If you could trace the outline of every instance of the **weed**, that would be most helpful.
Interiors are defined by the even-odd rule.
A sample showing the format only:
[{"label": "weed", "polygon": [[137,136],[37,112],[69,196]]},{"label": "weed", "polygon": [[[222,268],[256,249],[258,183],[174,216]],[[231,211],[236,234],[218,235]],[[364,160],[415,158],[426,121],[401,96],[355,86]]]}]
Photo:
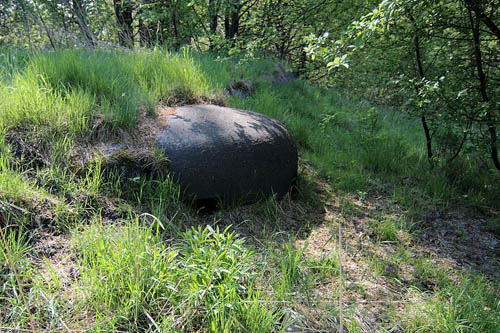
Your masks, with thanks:
[{"label": "weed", "polygon": [[425,295],[417,301],[413,302],[408,305],[406,314],[402,319],[402,326],[405,331],[434,332],[461,332],[465,331],[488,332],[497,332],[500,328],[500,304],[493,290],[492,284],[481,277],[475,276],[464,276],[458,284],[449,284],[432,296]]},{"label": "weed", "polygon": [[316,279],[320,282],[328,281],[337,276],[340,272],[340,261],[337,254],[330,254],[321,257],[321,258],[315,260],[311,259],[308,261],[307,268],[315,275]]},{"label": "weed", "polygon": [[[0,238],[0,267],[2,267],[2,273],[0,281],[5,282],[9,274],[10,270],[4,271],[4,268],[9,268],[10,266],[8,255],[10,255],[12,262],[16,267],[18,272],[21,274],[27,270],[29,266],[28,256],[32,250],[32,248],[29,244],[30,239],[26,231],[22,229],[12,228],[4,229],[6,244]],[[7,225],[11,220],[12,219],[7,219]],[[5,225],[1,227],[5,228]]]},{"label": "weed", "polygon": [[377,241],[382,242],[397,242],[401,241],[406,243],[409,239],[408,231],[411,229],[411,226],[404,217],[393,219],[395,218],[390,218],[376,219],[370,220],[369,224]]},{"label": "weed", "polygon": [[[245,248],[242,239],[238,239],[235,234],[209,227],[190,229],[181,235],[181,243],[169,245],[153,232],[153,227],[142,227],[135,219],[130,225],[122,227],[104,227],[99,221],[90,227],[81,235],[75,235],[75,243],[80,258],[81,281],[80,292],[84,297],[84,301],[92,306],[98,318],[104,318],[117,327],[132,329],[147,327],[152,323],[159,326],[170,325],[178,328],[193,329],[204,327],[216,331],[230,331],[235,328],[244,327],[256,327],[276,324],[276,316],[268,312],[266,303],[259,304],[260,292],[252,287],[253,275],[252,252]],[[256,317],[252,319],[247,311],[251,311]],[[264,322],[257,323],[256,318],[264,319]]]},{"label": "weed", "polygon": [[302,255],[303,257],[303,251],[296,248],[292,242],[288,242],[274,251],[274,261],[276,262],[279,275],[275,277],[273,287],[278,299],[287,300],[292,299],[297,287],[309,288],[310,279],[309,281],[304,269]]},{"label": "weed", "polygon": [[376,221],[372,221],[370,224],[374,232],[375,237],[379,241],[389,241],[394,242],[398,240],[398,229],[395,224],[393,219],[387,218],[385,219]]},{"label": "weed", "polygon": [[440,267],[435,264],[435,260],[431,257],[427,257],[419,256],[413,260],[414,275],[415,281],[418,287],[423,290],[427,289],[440,288],[447,286],[450,282],[448,273],[444,268]]}]

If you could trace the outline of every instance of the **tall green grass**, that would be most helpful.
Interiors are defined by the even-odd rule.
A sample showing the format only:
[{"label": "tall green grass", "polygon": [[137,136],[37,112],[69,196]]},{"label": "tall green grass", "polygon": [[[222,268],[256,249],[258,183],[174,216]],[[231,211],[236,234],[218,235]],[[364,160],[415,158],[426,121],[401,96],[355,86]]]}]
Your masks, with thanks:
[{"label": "tall green grass", "polygon": [[[24,206],[28,203],[40,203],[50,194],[57,196],[52,201],[71,201],[72,205],[83,206],[94,205],[86,197],[93,196],[95,201],[106,192],[105,186],[110,184],[106,174],[95,166],[77,174],[78,168],[72,161],[75,146],[85,144],[93,140],[97,130],[108,133],[131,129],[136,123],[139,113],[144,112],[154,113],[157,104],[191,103],[214,99],[218,92],[211,86],[203,72],[188,51],[178,54],[160,50],[131,52],[114,50],[65,50],[50,52],[32,52],[1,49],[0,57],[0,200]],[[172,188],[158,197],[155,213],[159,213],[174,199],[165,197],[176,191]],[[156,180],[143,181],[147,193]],[[114,184],[125,183],[119,174]],[[159,190],[168,183],[160,181]],[[150,200],[139,195],[136,200]]]},{"label": "tall green grass", "polygon": [[140,110],[153,111],[157,103],[170,103],[212,98],[214,93],[201,70],[187,51],[182,54],[173,54],[166,51],[140,51],[136,52],[114,51],[105,51],[66,50],[47,53],[22,54],[23,62],[13,60],[15,56],[10,50],[0,53],[0,67],[3,78],[0,82],[0,92],[3,97],[0,102],[1,118],[0,126],[5,127],[33,126],[59,129],[64,133],[82,136],[88,133],[95,117],[99,117],[110,123],[114,127],[128,128],[134,125]]},{"label": "tall green grass", "polygon": [[22,283],[30,282],[33,277],[33,266],[29,259],[33,248],[30,244],[30,240],[27,231],[16,227],[15,218],[5,213],[2,206],[0,206],[0,225],[2,237],[0,237],[0,327],[11,320],[19,323],[28,320],[24,314],[26,301],[26,291],[20,288]]},{"label": "tall green grass", "polygon": [[[331,90],[311,85],[300,80],[274,85],[269,81],[275,68],[273,60],[254,60],[243,62],[192,53],[186,50],[178,54],[160,50],[151,51],[141,50],[132,52],[115,50],[102,51],[71,50],[37,53],[7,50],[0,51],[0,93],[3,97],[0,101],[0,128],[14,128],[38,132],[48,132],[79,138],[89,137],[98,126],[108,126],[112,129],[127,129],[135,125],[139,111],[152,112],[158,103],[169,105],[219,100],[230,83],[239,80],[248,80],[255,88],[255,93],[248,98],[228,97],[229,105],[265,113],[284,122],[301,148],[303,158],[313,163],[335,188],[346,191],[365,191],[375,189],[404,194],[407,187],[419,189],[419,200],[428,200],[427,204],[440,204],[445,206],[454,201],[465,201],[475,207],[481,208],[492,205],[500,190],[491,184],[498,180],[498,174],[480,171],[473,156],[459,158],[451,165],[438,165],[432,170],[426,161],[424,139],[418,122],[407,118],[402,113],[375,108],[364,101],[354,101]],[[398,201],[412,206],[411,199],[398,194]]]},{"label": "tall green grass", "polygon": [[178,240],[174,242],[165,241],[156,222],[149,227],[141,226],[136,219],[127,226],[119,227],[106,227],[97,221],[81,234],[75,234],[74,241],[79,261],[81,276],[79,291],[83,296],[82,302],[90,305],[98,323],[105,330],[135,330],[154,329],[162,331],[188,330],[193,331],[199,330],[217,332],[252,331],[256,329],[263,331],[273,331],[279,329],[279,313],[274,311],[261,299],[260,292],[256,287],[253,269],[255,262],[252,252],[245,245],[243,240],[227,230],[221,231],[210,227],[190,229],[178,236]]},{"label": "tall green grass", "polygon": [[[366,102],[353,100],[334,91],[312,85],[300,80],[278,85],[262,82],[256,77],[255,82],[260,82],[256,93],[248,98],[232,97],[229,102],[230,105],[263,113],[283,121],[290,130],[301,151],[303,159],[313,164],[321,173],[327,177],[334,188],[347,192],[374,190],[399,193],[394,199],[405,206],[415,208],[415,214],[422,215],[424,206],[436,206],[444,208],[453,203],[462,202],[479,209],[496,205],[496,199],[500,194],[500,188],[491,185],[500,181],[498,173],[491,168],[480,169],[475,156],[462,156],[451,164],[437,163],[432,169],[427,161],[423,134],[418,122],[397,111],[376,108]],[[411,196],[404,195],[409,189],[413,192]]]}]

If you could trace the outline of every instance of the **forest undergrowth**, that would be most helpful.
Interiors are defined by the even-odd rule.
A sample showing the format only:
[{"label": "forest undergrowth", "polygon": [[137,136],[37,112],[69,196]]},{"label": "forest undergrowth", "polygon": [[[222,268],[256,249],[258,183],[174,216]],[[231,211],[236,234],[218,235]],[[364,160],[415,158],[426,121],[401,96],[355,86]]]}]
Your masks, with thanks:
[{"label": "forest undergrowth", "polygon": [[[487,162],[471,154],[444,165],[429,166],[419,122],[398,111],[381,108],[338,91],[319,87],[286,75],[286,65],[273,60],[241,60],[189,52],[100,50],[37,52],[3,49],[0,54],[0,329],[7,331],[92,331],[333,332],[343,325],[348,332],[498,332],[500,328],[500,253],[499,176]],[[218,206],[215,210],[202,211],[181,200],[181,193],[166,171],[167,162],[150,141],[163,109],[191,103],[210,103],[261,112],[284,122],[299,148],[299,177],[293,190],[282,199],[273,198],[250,205]],[[99,154],[99,146],[126,142],[133,147],[122,156],[133,172],[121,172]]]}]

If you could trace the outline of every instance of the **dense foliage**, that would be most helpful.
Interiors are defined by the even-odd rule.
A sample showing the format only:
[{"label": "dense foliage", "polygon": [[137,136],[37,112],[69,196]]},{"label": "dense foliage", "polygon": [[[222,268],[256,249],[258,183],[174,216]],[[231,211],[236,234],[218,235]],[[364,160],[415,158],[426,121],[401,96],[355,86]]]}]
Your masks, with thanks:
[{"label": "dense foliage", "polygon": [[[495,168],[499,170],[498,143],[500,76],[498,52],[500,48],[499,5],[498,1],[457,1],[452,3],[440,1],[382,1],[377,8],[353,23],[336,41],[324,36],[314,39],[309,49],[310,55],[318,54],[331,70],[343,65],[348,67],[350,60],[358,79],[355,85],[364,93],[371,92],[371,97],[396,106],[401,106],[412,115],[420,118],[426,139],[428,159],[432,162],[436,160],[452,161],[464,152],[476,152],[479,159],[478,163],[484,166],[483,156],[490,156]],[[370,80],[359,80],[359,73]]]}]

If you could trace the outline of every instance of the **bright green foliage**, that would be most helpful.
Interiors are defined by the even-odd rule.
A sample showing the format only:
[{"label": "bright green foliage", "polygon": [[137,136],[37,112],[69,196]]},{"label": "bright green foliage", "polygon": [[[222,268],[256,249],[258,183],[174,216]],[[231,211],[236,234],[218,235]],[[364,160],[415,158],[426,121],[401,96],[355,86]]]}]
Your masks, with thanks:
[{"label": "bright green foliage", "polygon": [[[18,230],[10,228],[5,228],[5,224],[2,228],[5,238],[6,244],[4,243],[2,238],[0,238],[0,267],[10,267],[10,261],[14,264],[18,273],[21,274],[25,271],[28,265],[28,256],[33,248],[29,244],[29,240],[26,232],[21,229]],[[11,282],[15,282],[12,269],[6,271],[2,271],[0,281],[5,288],[4,283],[10,278]],[[12,221],[9,217],[8,222]]]},{"label": "bright green foliage", "polygon": [[347,26],[341,34],[327,35],[311,38],[308,52],[311,57],[321,59],[331,71],[343,65],[351,69],[342,71],[331,79],[339,85],[355,91],[363,96],[399,107],[421,120],[426,138],[427,154],[431,164],[439,163],[452,165],[459,156],[469,154],[478,160],[486,156],[491,158],[493,167],[500,170],[498,148],[499,106],[497,102],[500,91],[496,83],[500,75],[496,61],[500,38],[498,7],[498,2],[465,1],[450,3],[443,1],[385,1],[373,6],[373,10],[367,14],[360,14],[358,20]]},{"label": "bright green foliage", "polygon": [[393,242],[398,240],[398,229],[395,223],[392,219],[382,219],[384,220],[372,221],[371,225],[374,230],[375,237],[380,241],[389,241]]},{"label": "bright green foliage", "polygon": [[289,299],[294,289],[295,288],[302,283],[306,276],[302,266],[301,268],[302,258],[302,252],[293,245],[293,243],[286,243],[283,247],[278,250],[276,254],[280,270],[280,276],[278,281],[277,279],[275,288],[280,298],[285,299]]},{"label": "bright green foliage", "polygon": [[[430,194],[435,203],[445,203],[459,195],[469,197],[484,203],[494,199],[496,190],[491,186],[484,186],[499,176],[489,173],[478,173],[474,156],[467,156],[447,167],[430,169],[426,165],[426,157],[423,140],[418,128],[419,124],[403,115],[379,108],[375,109],[367,103],[361,103],[348,99],[334,91],[312,87],[301,81],[294,81],[271,90],[262,85],[262,89],[258,89],[255,95],[245,100],[237,98],[230,101],[231,105],[264,113],[284,121],[292,133],[296,142],[304,149],[303,158],[313,163],[321,173],[327,176],[334,187],[343,190],[365,191],[372,186],[388,182],[396,186],[391,190],[398,193],[408,191],[410,184],[416,185],[425,192]],[[416,204],[414,198],[423,194],[413,193],[408,195],[408,206]],[[405,196],[397,194],[397,200],[404,200]]]},{"label": "bright green foliage", "polygon": [[194,101],[202,97],[210,97],[212,93],[209,89],[204,77],[187,52],[180,56],[158,51],[154,52],[138,52],[131,54],[120,52],[62,51],[49,54],[35,54],[28,59],[25,69],[9,69],[10,52],[5,57],[5,75],[12,77],[0,85],[1,94],[9,97],[0,101],[2,126],[15,127],[28,123],[38,127],[49,126],[54,130],[67,131],[76,136],[88,135],[94,122],[99,117],[114,128],[119,127],[125,128],[134,126],[139,109],[144,108],[152,111],[158,102],[171,103],[186,98]]},{"label": "bright green foliage", "polygon": [[[120,51],[65,51],[31,55],[7,50],[3,53],[2,62],[3,80],[0,87],[7,98],[0,99],[3,127],[26,131],[33,127],[38,129],[30,140],[41,143],[41,150],[52,151],[50,159],[58,162],[47,164],[51,171],[46,175],[39,174],[42,187],[50,184],[50,193],[70,193],[72,181],[64,157],[75,145],[74,140],[91,135],[100,125],[115,129],[134,126],[138,112],[154,109],[156,103],[172,104],[218,98],[234,77],[244,77],[256,86],[256,93],[248,99],[229,98],[230,105],[262,112],[285,122],[299,145],[305,149],[303,157],[314,163],[337,189],[364,191],[370,186],[389,181],[398,193],[406,191],[397,187],[402,179],[412,179],[436,200],[445,202],[458,196],[466,196],[474,205],[483,206],[495,198],[495,187],[487,185],[493,180],[492,174],[478,170],[475,155],[464,156],[441,168],[427,170],[423,163],[425,156],[424,145],[417,123],[398,114],[352,101],[335,92],[309,86],[300,80],[271,88],[266,75],[274,70],[273,63],[254,61],[236,65],[226,62],[214,62],[212,57],[205,55],[172,54],[161,51],[128,53]],[[9,176],[17,167],[7,155],[1,154],[5,182],[15,182],[20,176]],[[116,191],[128,195],[134,195],[124,189],[124,184],[114,181]],[[70,134],[64,142],[56,140],[57,132]],[[142,180],[129,183],[134,188],[141,189]],[[68,178],[65,182],[53,181],[60,178],[58,174]],[[20,186],[6,186],[9,193]],[[138,196],[138,200],[145,203],[145,197]],[[6,145],[3,150],[9,154],[10,149]]]},{"label": "bright green foliage", "polygon": [[[21,211],[9,207],[32,222],[50,211],[49,216],[56,214],[63,225],[83,211],[93,207],[112,177],[104,172],[98,164],[93,165],[77,176],[75,172],[77,167],[72,162],[75,147],[87,143],[99,130],[109,129],[106,134],[134,126],[139,112],[154,111],[158,103],[177,103],[186,100],[210,99],[214,94],[200,69],[187,52],[179,56],[162,51],[129,53],[117,51],[62,51],[50,53],[38,53],[16,52],[8,49],[1,52],[0,111],[0,200],[19,206]],[[172,202],[177,204],[180,194],[170,180],[162,180],[142,182],[143,186],[133,186],[124,192],[140,202],[147,201],[154,213],[163,212],[166,208],[173,209]],[[127,183],[114,177],[115,191],[126,190]]]},{"label": "bright green foliage", "polygon": [[[100,132],[110,137],[124,129],[134,128],[138,113],[154,113],[157,104],[172,104],[209,99],[215,96],[215,89],[211,88],[203,73],[187,51],[179,55],[161,51],[128,53],[121,51],[61,51],[49,53],[31,53],[4,49],[0,54],[0,153],[0,201],[12,204],[7,210],[24,217],[17,220],[19,224],[36,222],[46,216],[58,221],[60,226],[70,223],[78,215],[95,209],[104,192],[109,192],[142,205],[146,203],[154,214],[160,216],[167,210],[175,212],[178,208],[180,192],[168,177],[157,179],[122,179],[120,175],[103,169],[99,163],[91,164],[84,170],[78,170],[81,166],[74,163],[75,151],[89,142]],[[150,168],[154,169],[156,164],[165,164],[158,152],[151,151]]]},{"label": "bright green foliage", "polygon": [[[136,222],[129,227],[121,230],[106,230],[101,224],[95,224],[75,240],[80,259],[80,263],[82,278],[82,292],[90,304],[94,304],[98,320],[109,321],[112,325],[127,327],[126,321],[129,317],[132,322],[147,322],[146,313],[156,309],[152,307],[162,307],[153,303],[161,297],[168,297],[171,288],[175,288],[167,278],[170,272],[176,269],[173,260],[177,254],[176,251],[170,251],[160,243],[159,238],[154,237],[151,230],[143,228]],[[106,318],[108,313],[116,313],[116,318]],[[120,320],[126,322],[121,324]]]},{"label": "bright green foliage", "polygon": [[75,234],[74,239],[82,276],[79,291],[85,298],[81,301],[91,305],[102,328],[135,330],[148,328],[190,330],[207,329],[214,332],[226,332],[256,329],[273,330],[277,318],[264,303],[259,304],[259,292],[253,286],[253,253],[245,247],[243,240],[227,230],[221,231],[210,227],[191,229],[182,234],[179,241],[171,244],[163,240],[161,235],[153,232],[155,226],[147,227],[140,226],[137,220],[126,227],[105,227],[99,223],[95,223],[81,234]]},{"label": "bright green foliage", "polygon": [[[228,56],[242,61],[265,55],[288,61],[294,73],[310,80],[339,87],[374,102],[404,111],[422,123],[427,158],[431,166],[444,167],[444,173],[474,159],[477,170],[484,169],[491,173],[493,167],[500,170],[499,145],[499,96],[498,82],[500,75],[497,56],[500,41],[499,4],[497,0],[486,2],[467,0],[455,2],[422,0],[414,1],[390,0],[337,1],[299,0],[274,1],[264,0],[127,0],[99,1],[79,0],[54,3],[47,0],[29,1],[6,1],[0,5],[0,43],[31,47],[41,45],[56,49],[79,45],[95,48],[105,43],[129,48],[140,47],[179,49],[188,45],[200,51],[209,50],[222,57]],[[104,120],[113,119],[113,126],[127,126],[134,123],[138,106],[151,110],[158,99],[166,103],[176,103],[179,95],[194,101],[199,94],[181,84],[177,87],[162,88],[172,73],[160,70],[153,80],[146,78],[138,87],[129,80],[137,81],[129,72],[139,75],[152,70],[147,63],[141,70],[121,58],[116,61],[82,64],[105,75],[93,78],[74,72],[60,83],[87,84],[94,95],[86,96],[77,91],[62,92],[52,86],[42,93],[32,89],[40,78],[37,73],[16,83],[33,96],[27,101],[17,100],[23,104],[52,103],[60,118],[53,114],[48,116],[50,121],[67,122],[67,113],[71,113],[73,131],[84,131],[93,112],[88,107],[96,103]],[[57,94],[67,96],[69,102],[59,105]],[[58,59],[61,71],[67,72],[65,59]],[[30,119],[39,123],[45,121],[34,113]],[[379,158],[373,167],[383,169],[388,165],[378,166]],[[451,171],[448,178],[457,178]],[[405,147],[385,147],[389,150]],[[484,160],[489,156],[493,164]]]},{"label": "bright green foliage", "polygon": [[319,283],[323,282],[327,282],[334,279],[338,278],[340,270],[340,261],[338,255],[335,253],[329,253],[316,260],[312,260],[308,261],[308,268],[316,277]]},{"label": "bright green foliage", "polygon": [[[0,224],[6,243],[4,243],[4,239],[0,237],[0,307],[5,310],[0,311],[0,323],[4,323],[10,320],[15,321],[22,321],[24,306],[22,296],[19,291],[17,277],[22,281],[30,281],[33,277],[32,268],[32,264],[29,259],[33,248],[29,243],[30,239],[26,230],[15,228],[17,227],[7,227],[0,219]],[[4,207],[0,206],[0,215],[5,216]],[[5,222],[12,223],[13,218],[8,217]]]}]

